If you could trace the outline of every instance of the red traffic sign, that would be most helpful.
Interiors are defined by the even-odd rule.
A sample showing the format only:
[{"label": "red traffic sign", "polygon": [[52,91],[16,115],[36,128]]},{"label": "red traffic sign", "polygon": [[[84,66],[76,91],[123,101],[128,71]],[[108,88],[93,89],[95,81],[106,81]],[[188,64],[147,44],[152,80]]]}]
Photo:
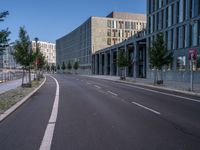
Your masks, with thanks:
[{"label": "red traffic sign", "polygon": [[189,60],[192,60],[190,59],[196,60],[196,49],[192,48],[194,49],[189,49],[188,54],[189,52]]}]

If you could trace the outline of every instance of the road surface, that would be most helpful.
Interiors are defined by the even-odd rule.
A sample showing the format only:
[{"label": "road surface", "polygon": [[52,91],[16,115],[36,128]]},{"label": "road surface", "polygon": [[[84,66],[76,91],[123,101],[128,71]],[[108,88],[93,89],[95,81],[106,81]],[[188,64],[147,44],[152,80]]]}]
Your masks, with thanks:
[{"label": "road surface", "polygon": [[54,150],[196,150],[200,149],[200,97],[190,96],[183,94],[175,93],[166,91],[120,83],[104,80],[85,77],[74,75],[61,75],[52,75],[54,78],[47,76],[47,80],[43,87],[38,91],[21,107],[0,124],[0,150],[45,150],[49,149]]}]

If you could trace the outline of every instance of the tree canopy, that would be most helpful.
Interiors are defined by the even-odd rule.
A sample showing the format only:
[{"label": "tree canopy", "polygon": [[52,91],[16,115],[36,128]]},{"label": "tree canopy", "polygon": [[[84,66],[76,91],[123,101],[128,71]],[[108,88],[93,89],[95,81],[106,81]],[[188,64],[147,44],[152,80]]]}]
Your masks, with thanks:
[{"label": "tree canopy", "polygon": [[[5,51],[5,49],[8,45],[8,43],[10,39],[7,37],[10,35],[10,31],[7,29],[9,28],[0,30],[0,51],[1,53],[4,49]],[[7,11],[3,12],[0,12],[0,22],[3,22],[5,19],[8,14],[9,16],[9,12]]]},{"label": "tree canopy", "polygon": [[162,33],[159,33],[156,38],[156,39],[153,43],[151,48],[150,49],[149,54],[150,60],[150,64],[151,64],[153,68],[161,70],[164,65],[169,65],[171,62],[173,58],[173,54],[172,52],[167,50],[165,46],[163,35]]}]

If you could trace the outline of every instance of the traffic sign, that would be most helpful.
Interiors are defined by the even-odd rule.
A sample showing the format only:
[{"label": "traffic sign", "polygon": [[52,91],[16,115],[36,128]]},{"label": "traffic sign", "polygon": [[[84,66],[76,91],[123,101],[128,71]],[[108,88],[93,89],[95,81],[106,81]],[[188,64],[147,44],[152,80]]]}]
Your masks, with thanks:
[{"label": "traffic sign", "polygon": [[189,49],[188,53],[189,55],[189,60],[192,60],[190,59],[196,60],[196,54],[197,56],[196,49],[192,48],[194,49]]}]

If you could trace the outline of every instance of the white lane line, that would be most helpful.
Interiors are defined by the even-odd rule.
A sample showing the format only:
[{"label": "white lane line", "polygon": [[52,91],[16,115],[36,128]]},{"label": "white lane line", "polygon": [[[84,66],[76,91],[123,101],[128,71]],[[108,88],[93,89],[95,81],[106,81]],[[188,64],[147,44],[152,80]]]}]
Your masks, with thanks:
[{"label": "white lane line", "polygon": [[145,109],[150,111],[158,115],[162,114],[161,113],[152,109],[147,107],[135,102],[132,102],[132,104],[134,104]]},{"label": "white lane line", "polygon": [[91,85],[91,83],[87,82],[88,85]]},{"label": "white lane line", "polygon": [[135,88],[144,90],[152,92],[161,94],[169,96],[176,97],[182,99],[184,99],[196,102],[200,103],[200,100],[195,99],[182,96],[171,94],[158,91],[150,89],[148,89],[136,86],[123,84],[124,85]]},{"label": "white lane line", "polygon": [[96,88],[101,89],[101,87],[97,85],[94,85]]},{"label": "white lane line", "polygon": [[106,91],[109,93],[115,96],[117,96],[119,95],[110,91]]},{"label": "white lane line", "polygon": [[40,149],[38,150],[49,150],[51,149],[51,145],[53,137],[55,126],[55,125],[57,118],[58,111],[59,99],[59,86],[58,82],[54,77],[50,76],[50,77],[54,79],[56,83],[56,93],[54,102],[50,118],[46,129],[45,132],[42,142],[40,146]]}]

